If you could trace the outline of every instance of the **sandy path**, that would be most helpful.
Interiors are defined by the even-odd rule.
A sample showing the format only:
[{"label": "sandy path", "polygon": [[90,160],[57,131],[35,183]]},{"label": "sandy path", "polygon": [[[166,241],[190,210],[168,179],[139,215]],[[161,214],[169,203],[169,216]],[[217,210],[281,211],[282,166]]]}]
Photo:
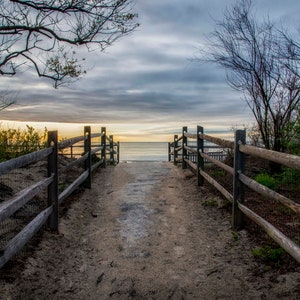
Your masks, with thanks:
[{"label": "sandy path", "polygon": [[266,272],[259,277],[253,274],[256,264],[251,255],[252,245],[244,231],[240,232],[238,240],[234,240],[230,227],[230,216],[225,210],[203,205],[212,199],[205,189],[199,189],[195,184],[195,179],[189,179],[189,174],[167,163],[143,162],[135,163],[122,163],[115,167],[99,171],[94,178],[92,190],[86,190],[72,206],[61,220],[59,235],[46,233],[36,252],[28,259],[21,277],[3,289],[2,299],[168,299],[299,299],[297,293],[299,273],[284,275],[273,278],[274,274]]}]

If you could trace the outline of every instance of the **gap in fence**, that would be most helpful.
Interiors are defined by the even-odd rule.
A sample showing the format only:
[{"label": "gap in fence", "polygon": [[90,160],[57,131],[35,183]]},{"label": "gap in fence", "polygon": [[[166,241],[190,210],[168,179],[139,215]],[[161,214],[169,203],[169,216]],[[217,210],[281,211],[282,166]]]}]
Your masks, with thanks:
[{"label": "gap in fence", "polygon": [[120,142],[120,162],[141,161],[159,161],[164,162],[168,161],[168,142]]}]

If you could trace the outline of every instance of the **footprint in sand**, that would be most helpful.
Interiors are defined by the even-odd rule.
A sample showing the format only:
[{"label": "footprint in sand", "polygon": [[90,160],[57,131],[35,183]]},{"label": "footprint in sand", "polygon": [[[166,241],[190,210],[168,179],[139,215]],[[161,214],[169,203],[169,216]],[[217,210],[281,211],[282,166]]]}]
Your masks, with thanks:
[{"label": "footprint in sand", "polygon": [[184,247],[180,246],[175,246],[174,249],[175,254],[178,258],[184,256],[185,254],[185,252]]}]

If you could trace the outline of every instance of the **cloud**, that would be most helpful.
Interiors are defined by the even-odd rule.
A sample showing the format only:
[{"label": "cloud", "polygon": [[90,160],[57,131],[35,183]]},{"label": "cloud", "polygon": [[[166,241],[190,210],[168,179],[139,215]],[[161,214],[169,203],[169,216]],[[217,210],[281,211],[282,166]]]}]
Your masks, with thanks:
[{"label": "cloud", "polygon": [[[201,124],[211,129],[221,132],[231,126],[249,122],[252,117],[250,112],[240,95],[233,91],[226,83],[224,71],[208,64],[201,64],[191,61],[207,34],[212,31],[216,20],[222,18],[225,6],[235,2],[214,0],[207,1],[189,0],[154,0],[150,1],[137,1],[135,7],[140,17],[141,26],[132,34],[121,39],[103,53],[77,50],[78,55],[86,58],[87,76],[68,87],[62,87],[57,90],[53,89],[48,80],[39,78],[30,70],[23,74],[12,78],[0,78],[0,90],[8,89],[17,96],[17,105],[0,112],[0,119],[25,121],[105,124],[113,126],[118,125],[122,126],[122,134],[135,132],[137,126],[144,134],[173,132],[172,126],[178,127]],[[262,9],[261,13],[268,12],[278,19],[287,16],[289,12],[300,14],[297,0],[288,0],[283,5],[281,1],[264,0],[256,5]]]}]

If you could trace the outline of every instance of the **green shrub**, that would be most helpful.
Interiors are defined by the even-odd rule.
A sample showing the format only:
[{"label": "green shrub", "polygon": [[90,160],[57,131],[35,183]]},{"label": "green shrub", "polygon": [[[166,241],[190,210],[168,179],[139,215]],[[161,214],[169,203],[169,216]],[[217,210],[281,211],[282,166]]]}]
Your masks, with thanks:
[{"label": "green shrub", "polygon": [[286,168],[284,170],[281,175],[280,173],[279,179],[282,184],[290,185],[294,185],[299,186],[300,184],[300,171],[296,169]]},{"label": "green shrub", "polygon": [[10,159],[39,150],[45,147],[46,145],[47,130],[46,127],[43,133],[41,133],[32,127],[26,124],[26,129],[22,130],[20,128],[16,129],[6,129],[0,128],[0,162]]},{"label": "green shrub", "polygon": [[270,246],[266,245],[266,246],[256,248],[252,250],[252,254],[255,258],[259,259],[265,263],[269,264],[269,263],[273,264],[278,267],[281,263],[282,257],[283,256],[285,252],[284,249],[280,248],[273,248]]},{"label": "green shrub", "polygon": [[293,215],[293,211],[289,208],[282,204],[278,203],[275,208],[276,211],[282,214],[284,214],[288,216],[292,216]]},{"label": "green shrub", "polygon": [[239,236],[237,232],[235,231],[230,232],[232,233],[232,238],[233,236],[234,241],[238,241],[239,240]]},{"label": "green shrub", "polygon": [[256,181],[261,184],[269,188],[270,189],[275,190],[276,186],[277,186],[276,179],[271,176],[270,175],[265,173],[260,173],[262,174],[258,174],[255,178]]},{"label": "green shrub", "polygon": [[214,207],[218,205],[216,199],[212,198],[212,199],[205,200],[202,204],[203,206],[208,207]]},{"label": "green shrub", "polygon": [[217,178],[224,177],[226,174],[227,173],[223,170],[212,170],[210,173],[211,176],[215,178]]}]

